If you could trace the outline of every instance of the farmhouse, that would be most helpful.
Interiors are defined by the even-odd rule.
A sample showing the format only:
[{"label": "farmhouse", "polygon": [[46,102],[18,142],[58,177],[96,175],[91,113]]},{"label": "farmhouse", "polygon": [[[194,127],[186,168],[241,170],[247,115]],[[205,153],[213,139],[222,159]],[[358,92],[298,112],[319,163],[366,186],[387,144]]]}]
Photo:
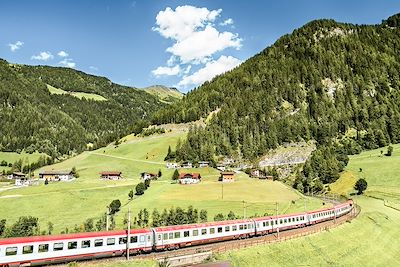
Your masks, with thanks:
[{"label": "farmhouse", "polygon": [[26,176],[24,173],[20,172],[14,172],[8,176],[8,179],[16,179],[25,178]]},{"label": "farmhouse", "polygon": [[182,168],[192,168],[192,163],[189,161],[184,161],[181,165]]},{"label": "farmhouse", "polygon": [[43,171],[39,173],[39,178],[44,180],[53,181],[69,181],[75,178],[73,172],[71,171],[56,171],[52,170],[50,171]]},{"label": "farmhouse", "polygon": [[199,161],[198,163],[200,168],[205,167],[209,167],[209,161]]},{"label": "farmhouse", "polygon": [[31,180],[27,177],[23,176],[24,177],[16,178],[15,179],[15,186],[29,186],[31,184]]},{"label": "farmhouse", "polygon": [[118,180],[122,178],[122,172],[118,171],[104,171],[100,173],[100,177],[101,179],[110,180]]},{"label": "farmhouse", "polygon": [[254,178],[258,178],[262,179],[265,178],[265,173],[263,171],[256,169],[255,169],[251,171],[250,176],[250,177]]},{"label": "farmhouse", "polygon": [[154,180],[158,178],[158,175],[153,173],[150,173],[144,172],[140,174],[142,175],[141,176],[142,180]]},{"label": "farmhouse", "polygon": [[225,171],[220,173],[221,175],[219,179],[219,181],[224,182],[234,182],[234,176],[235,172],[231,171]]},{"label": "farmhouse", "polygon": [[178,163],[172,162],[167,162],[166,165],[167,168],[170,169],[175,169],[179,167]]},{"label": "farmhouse", "polygon": [[201,177],[200,173],[181,173],[179,176],[179,180],[180,184],[196,184],[200,182],[201,181]]}]

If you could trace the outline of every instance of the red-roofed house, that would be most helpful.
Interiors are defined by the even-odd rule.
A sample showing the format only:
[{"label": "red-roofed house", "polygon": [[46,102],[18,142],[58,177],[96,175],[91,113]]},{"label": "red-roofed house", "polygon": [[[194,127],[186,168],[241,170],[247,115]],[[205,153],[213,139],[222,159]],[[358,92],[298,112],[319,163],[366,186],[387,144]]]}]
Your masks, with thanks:
[{"label": "red-roofed house", "polygon": [[158,177],[158,175],[154,173],[150,173],[144,172],[140,174],[142,175],[141,176],[142,180],[156,180]]},{"label": "red-roofed house", "polygon": [[196,184],[200,182],[201,181],[201,177],[200,173],[181,173],[179,176],[179,180],[180,184]]},{"label": "red-roofed house", "polygon": [[116,171],[105,171],[100,173],[101,179],[118,180],[122,178],[121,176],[122,172]]}]

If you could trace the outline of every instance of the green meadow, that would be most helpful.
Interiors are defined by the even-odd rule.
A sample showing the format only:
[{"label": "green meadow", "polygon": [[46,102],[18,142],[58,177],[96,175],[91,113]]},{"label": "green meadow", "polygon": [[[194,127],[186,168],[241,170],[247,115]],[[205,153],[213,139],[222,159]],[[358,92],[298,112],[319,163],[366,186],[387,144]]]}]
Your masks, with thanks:
[{"label": "green meadow", "polygon": [[[6,218],[10,224],[22,216],[31,215],[39,218],[42,230],[46,230],[48,221],[54,223],[54,232],[60,232],[66,228],[72,229],[76,225],[80,225],[88,218],[99,219],[106,211],[107,206],[113,199],[119,199],[123,205],[115,217],[118,228],[122,228],[124,219],[129,207],[132,212],[132,219],[142,209],[146,208],[151,212],[155,207],[160,211],[174,207],[186,208],[191,205],[198,209],[207,209],[209,221],[218,213],[228,214],[231,210],[238,216],[251,216],[269,214],[275,214],[276,201],[278,203],[279,213],[287,213],[322,207],[322,201],[311,198],[305,198],[289,187],[279,182],[252,179],[243,173],[236,174],[235,182],[222,184],[218,182],[219,172],[213,168],[181,169],[180,172],[201,172],[202,182],[196,185],[182,185],[176,184],[171,181],[173,170],[167,169],[163,160],[170,144],[173,149],[178,140],[185,137],[185,133],[171,133],[140,138],[136,137],[123,138],[124,142],[117,146],[113,145],[93,151],[87,151],[77,156],[56,164],[42,168],[42,170],[69,170],[74,166],[79,174],[79,178],[70,182],[56,182],[48,184],[7,190],[0,188],[0,204],[2,208],[0,218]],[[157,173],[160,169],[162,173],[162,178],[152,182],[150,188],[141,196],[129,201],[128,194],[140,181],[140,172],[152,172]],[[121,171],[124,179],[116,181],[107,181],[101,180],[99,175],[100,171]]]},{"label": "green meadow", "polygon": [[77,92],[73,92],[65,91],[61,89],[54,87],[50,85],[47,85],[47,87],[50,93],[52,94],[56,94],[60,95],[65,94],[69,94],[80,99],[84,98],[93,100],[98,101],[103,101],[107,100],[107,99],[100,95],[91,93]]},{"label": "green meadow", "polygon": [[[23,160],[26,164],[38,161],[41,155],[45,155],[46,154],[36,152],[31,154],[29,154],[25,152],[18,153],[14,152],[0,152],[0,162],[4,160],[5,161],[8,163],[13,163],[18,160]],[[9,167],[4,166],[0,166],[0,171],[6,170],[6,171],[10,169]]]},{"label": "green meadow", "polygon": [[351,156],[346,171],[336,183],[331,186],[332,192],[349,195],[354,192],[353,187],[356,180],[361,177],[365,178],[369,184],[364,196],[351,196],[361,208],[360,216],[350,222],[325,232],[276,244],[257,246],[241,250],[233,251],[217,256],[217,259],[229,260],[233,266],[400,266],[400,209],[395,207],[400,207],[400,145],[394,145],[394,153],[390,158],[381,154],[381,149],[364,152],[359,155]]}]

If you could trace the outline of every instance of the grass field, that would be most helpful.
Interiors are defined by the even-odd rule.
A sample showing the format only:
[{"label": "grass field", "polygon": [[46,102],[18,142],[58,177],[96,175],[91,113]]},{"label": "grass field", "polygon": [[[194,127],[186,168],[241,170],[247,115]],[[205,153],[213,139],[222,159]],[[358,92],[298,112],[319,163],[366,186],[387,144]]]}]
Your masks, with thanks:
[{"label": "grass field", "polygon": [[65,91],[61,89],[54,87],[50,85],[47,85],[47,87],[51,94],[69,94],[80,99],[81,99],[84,97],[87,99],[91,99],[97,101],[106,101],[107,99],[100,95],[90,93],[78,92],[73,92]]},{"label": "grass field", "polygon": [[357,219],[329,231],[306,237],[266,246],[258,246],[238,251],[234,251],[217,256],[217,258],[231,261],[233,266],[400,266],[400,211],[389,207],[393,205],[399,205],[400,193],[400,145],[395,145],[393,157],[381,156],[380,149],[366,152],[350,157],[350,161],[346,171],[336,183],[331,186],[333,192],[343,194],[349,194],[354,192],[353,187],[356,180],[361,176],[368,181],[368,188],[364,196],[354,196],[356,203],[360,205],[362,209],[361,213]]},{"label": "grass field", "polygon": [[[0,152],[0,162],[4,160],[8,163],[13,163],[18,160],[22,159],[26,164],[38,161],[38,160],[41,155],[46,155],[44,154],[36,152],[31,154],[30,154],[23,152],[19,153],[13,152]],[[9,167],[0,166],[0,171],[4,170],[8,170],[11,168]]]},{"label": "grass field", "polygon": [[[219,212],[226,214],[231,210],[239,216],[251,216],[275,213],[275,202],[278,202],[279,213],[285,213],[304,210],[304,201],[301,195],[279,182],[255,180],[244,174],[238,174],[234,183],[223,185],[217,181],[219,172],[212,168],[190,169],[184,170],[188,172],[200,172],[203,178],[201,183],[197,185],[182,185],[170,183],[173,171],[165,168],[164,158],[169,145],[174,148],[179,138],[185,138],[185,133],[173,133],[140,138],[127,138],[127,141],[116,147],[112,145],[95,151],[88,151],[60,163],[45,167],[43,170],[68,170],[75,166],[81,177],[71,182],[61,182],[3,191],[0,187],[0,194],[1,218],[7,218],[9,223],[16,221],[19,216],[30,215],[38,217],[42,226],[42,230],[46,229],[49,221],[54,223],[55,232],[59,232],[67,228],[72,229],[75,224],[79,225],[89,218],[98,219],[106,211],[106,207],[113,199],[120,199],[122,203],[121,211],[116,214],[117,227],[121,227],[129,206],[132,211],[133,217],[142,209],[146,208],[150,210],[157,207],[160,212],[165,208],[178,207],[186,208],[191,205],[198,209],[207,209],[210,221]],[[161,169],[163,176],[158,181],[154,181],[144,195],[128,201],[128,192],[135,187],[140,180],[140,172],[157,172]],[[124,179],[119,181],[104,181],[99,179],[99,172],[115,170],[122,171]],[[308,197],[306,205],[308,209],[318,208],[322,205],[321,201]],[[222,189],[224,195],[222,200]]]}]

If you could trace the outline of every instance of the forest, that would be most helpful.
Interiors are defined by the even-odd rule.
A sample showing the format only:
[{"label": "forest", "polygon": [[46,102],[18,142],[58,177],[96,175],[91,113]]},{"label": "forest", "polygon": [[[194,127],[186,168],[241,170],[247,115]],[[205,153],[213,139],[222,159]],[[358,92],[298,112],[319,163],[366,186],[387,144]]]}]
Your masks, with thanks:
[{"label": "forest", "polygon": [[[213,160],[217,156],[232,156],[250,161],[258,158],[267,151],[287,142],[315,140],[319,147],[303,171],[302,180],[297,180],[295,185],[302,189],[308,187],[317,191],[321,183],[309,182],[316,179],[323,184],[335,181],[346,162],[347,154],[359,153],[363,149],[372,149],[400,142],[400,14],[396,14],[378,25],[355,25],[326,20],[313,21],[287,35],[283,36],[272,45],[234,69],[213,79],[188,93],[183,100],[155,113],[152,119],[154,124],[189,122],[207,116],[210,112],[218,110],[206,127],[193,127],[189,133],[187,140],[177,147],[176,155],[179,160]],[[324,159],[325,171],[318,170],[318,159]]]}]

